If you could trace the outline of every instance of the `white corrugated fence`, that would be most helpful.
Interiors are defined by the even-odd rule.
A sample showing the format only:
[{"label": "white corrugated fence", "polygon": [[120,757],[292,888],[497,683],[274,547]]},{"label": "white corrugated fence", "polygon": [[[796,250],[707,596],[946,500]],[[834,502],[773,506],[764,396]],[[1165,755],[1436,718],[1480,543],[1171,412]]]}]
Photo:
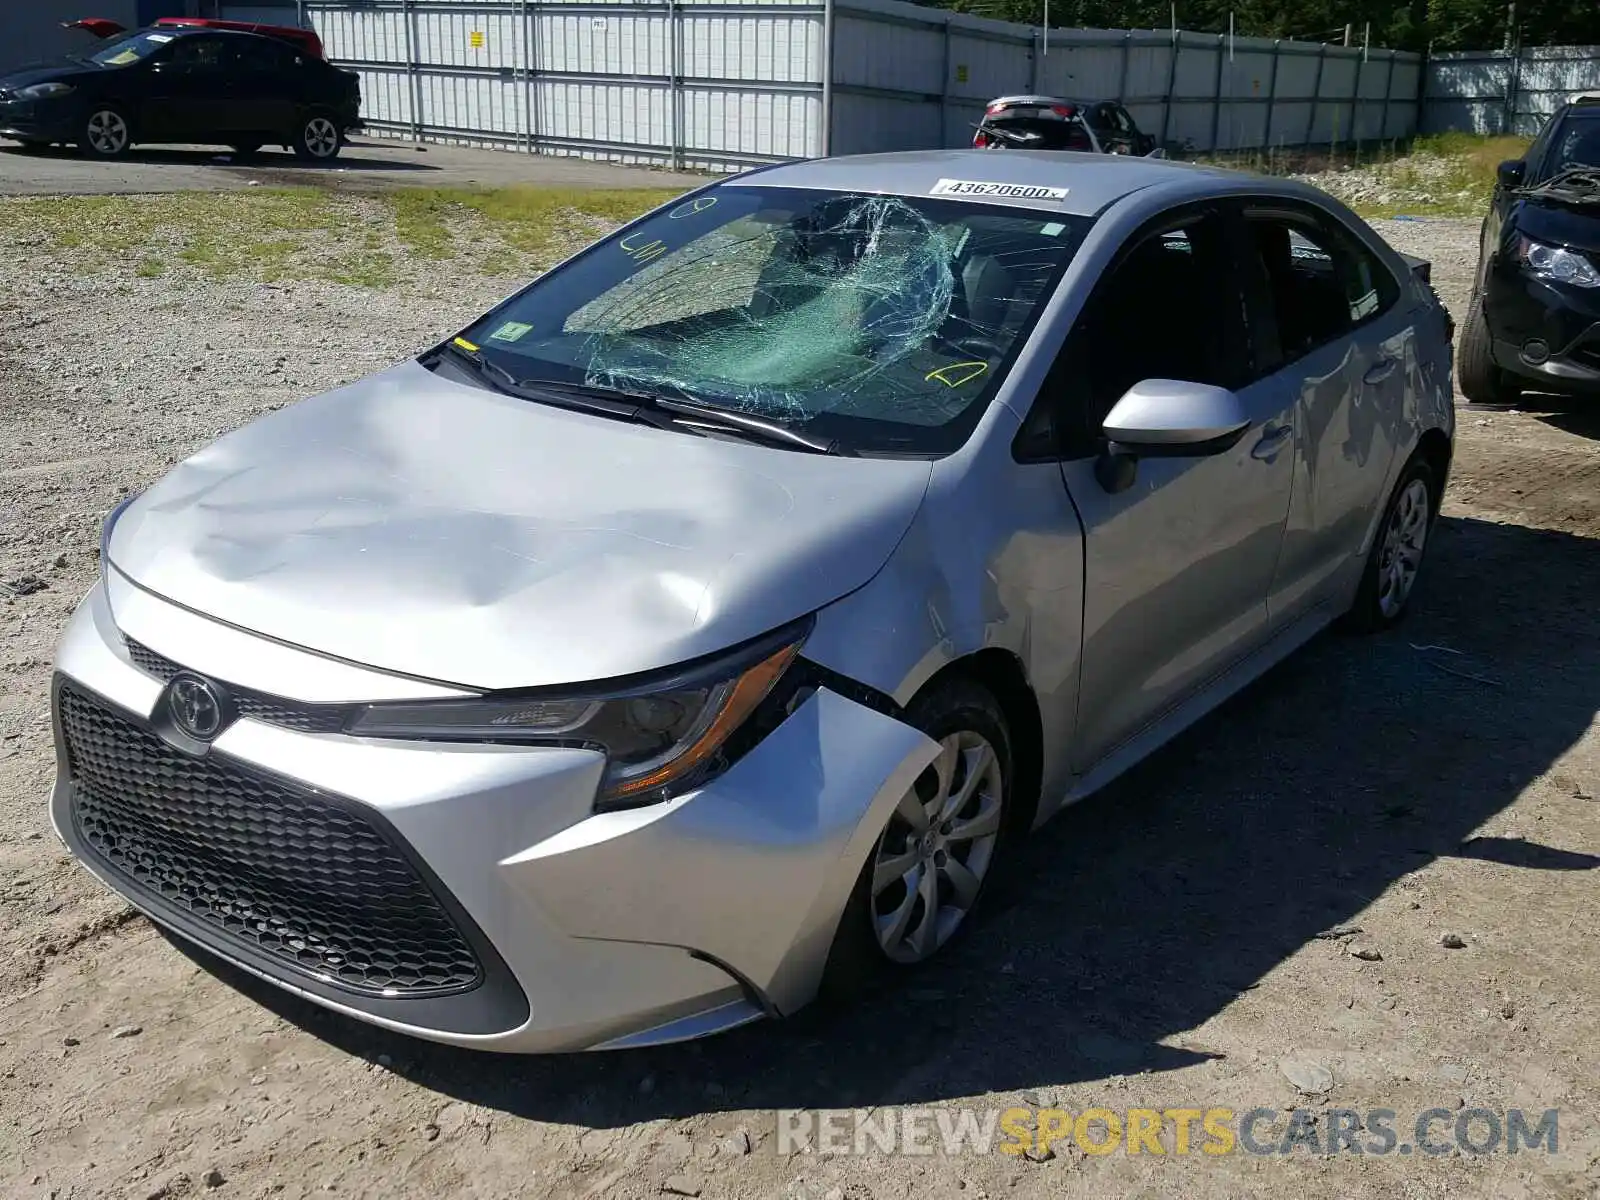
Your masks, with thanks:
[{"label": "white corrugated fence", "polygon": [[[1168,144],[1197,151],[1368,142],[1406,137],[1416,130],[1423,64],[1415,53],[1166,31],[1052,30],[1046,43],[1039,29],[886,0],[386,0],[280,0],[279,12],[300,14],[324,37],[330,58],[361,72],[367,117],[374,131],[636,162],[730,170],[757,163],[818,155],[967,145],[986,101],[1003,93],[1035,91],[1084,99],[1121,99],[1141,126]],[[267,7],[219,5],[224,14]]]}]

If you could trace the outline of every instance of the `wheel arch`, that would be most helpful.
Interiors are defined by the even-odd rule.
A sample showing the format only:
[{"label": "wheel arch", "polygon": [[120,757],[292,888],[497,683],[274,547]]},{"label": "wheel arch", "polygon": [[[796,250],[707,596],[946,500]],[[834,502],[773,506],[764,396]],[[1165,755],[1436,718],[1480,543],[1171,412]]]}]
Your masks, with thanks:
[{"label": "wheel arch", "polygon": [[1409,461],[1421,460],[1426,463],[1437,479],[1433,495],[1433,516],[1437,517],[1442,503],[1443,493],[1448,480],[1453,457],[1453,446],[1449,438],[1442,430],[1435,427],[1423,432]]},{"label": "wheel arch", "polygon": [[1024,833],[1032,827],[1037,813],[1042,784],[1043,754],[1042,714],[1021,658],[1012,651],[996,647],[986,647],[949,662],[922,684],[916,695],[924,694],[958,677],[983,686],[1000,705],[1011,741],[1014,774],[1009,825],[1015,833]]}]

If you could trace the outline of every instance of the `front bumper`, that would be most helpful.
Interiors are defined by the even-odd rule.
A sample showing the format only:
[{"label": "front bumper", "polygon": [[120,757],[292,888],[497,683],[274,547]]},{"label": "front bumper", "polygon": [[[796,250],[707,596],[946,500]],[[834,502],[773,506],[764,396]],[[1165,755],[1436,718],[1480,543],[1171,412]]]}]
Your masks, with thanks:
[{"label": "front bumper", "polygon": [[[167,685],[129,657],[128,638],[208,678],[310,702],[374,700],[437,694],[437,689],[305,654],[208,621],[149,595],[112,573],[81,603],[59,651],[55,708],[60,762],[51,815],[59,836],[89,869],[157,921],[241,968],[332,1009],[405,1033],[472,1048],[529,1052],[641,1045],[700,1036],[767,1015],[789,1014],[812,998],[847,896],[890,809],[937,752],[935,744],[908,726],[823,689],[817,692],[713,784],[664,804],[597,816],[591,807],[604,759],[591,751],[376,740],[300,730],[241,716],[197,756],[162,735]],[[166,754],[161,779],[201,761],[251,784],[227,798],[235,806],[279,784],[297,802],[329,804],[393,842],[471,944],[483,969],[480,985],[441,996],[354,991],[318,964],[302,969],[214,919],[219,901],[142,883],[87,837],[71,740],[63,734],[62,690],[137,728],[146,752]],[[228,840],[182,842],[205,859],[205,878],[222,881],[235,926],[254,927],[265,912],[238,898],[250,887],[266,888],[279,908],[289,894]],[[257,847],[320,844],[282,831],[270,806],[231,819],[273,830]],[[183,819],[158,815],[169,847],[188,835]],[[174,794],[187,804],[217,801],[189,779]],[[342,857],[328,860],[343,871],[364,853],[343,843]],[[139,755],[101,757],[119,770]]]},{"label": "front bumper", "polygon": [[25,142],[66,142],[76,140],[82,133],[75,106],[55,100],[37,101],[10,100],[0,102],[0,137]]},{"label": "front bumper", "polygon": [[1532,385],[1548,391],[1590,394],[1600,393],[1600,289],[1582,289],[1531,278],[1502,262],[1492,271],[1483,308],[1491,336],[1495,365]]}]

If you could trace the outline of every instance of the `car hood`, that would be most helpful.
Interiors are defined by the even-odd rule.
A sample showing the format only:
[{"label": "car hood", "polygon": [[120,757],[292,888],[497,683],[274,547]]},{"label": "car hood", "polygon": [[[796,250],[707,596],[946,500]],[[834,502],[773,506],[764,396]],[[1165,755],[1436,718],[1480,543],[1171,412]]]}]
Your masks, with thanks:
[{"label": "car hood", "polygon": [[54,61],[31,63],[0,73],[0,88],[14,90],[44,82],[69,82],[87,75],[99,73],[104,69],[70,57],[63,57]]},{"label": "car hood", "polygon": [[1535,240],[1587,251],[1600,251],[1600,204],[1569,204],[1550,197],[1530,196],[1519,201],[1514,217],[1515,230]]},{"label": "car hood", "polygon": [[932,468],[927,461],[834,457],[675,432],[562,410],[442,379],[413,362],[272,414],[234,432],[182,463],[125,509],[112,530],[106,554],[112,566],[152,593],[224,622],[308,649],[394,672],[482,690],[607,679],[682,663],[771,630],[860,587],[882,567],[918,509]]}]

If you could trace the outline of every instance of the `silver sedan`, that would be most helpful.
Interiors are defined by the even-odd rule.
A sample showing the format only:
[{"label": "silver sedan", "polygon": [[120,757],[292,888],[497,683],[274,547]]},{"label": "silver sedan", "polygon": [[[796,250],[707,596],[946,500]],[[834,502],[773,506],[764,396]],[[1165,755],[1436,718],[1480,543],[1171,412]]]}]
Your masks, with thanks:
[{"label": "silver sedan", "polygon": [[1334,621],[1373,631],[1399,620],[1412,596],[1454,445],[1449,323],[1422,274],[1335,200],[1297,184],[1147,160],[961,151],[824,160],[759,169],[680,198],[588,248],[418,358],[258,420],[203,450],[107,519],[101,580],[82,604],[60,649],[53,699],[59,752],[54,827],[80,861],[156,921],[250,972],[356,1018],[445,1043],[515,1052],[614,1047],[683,1040],[795,1009],[930,960],[966,928],[1022,836],[1138,761]]}]

